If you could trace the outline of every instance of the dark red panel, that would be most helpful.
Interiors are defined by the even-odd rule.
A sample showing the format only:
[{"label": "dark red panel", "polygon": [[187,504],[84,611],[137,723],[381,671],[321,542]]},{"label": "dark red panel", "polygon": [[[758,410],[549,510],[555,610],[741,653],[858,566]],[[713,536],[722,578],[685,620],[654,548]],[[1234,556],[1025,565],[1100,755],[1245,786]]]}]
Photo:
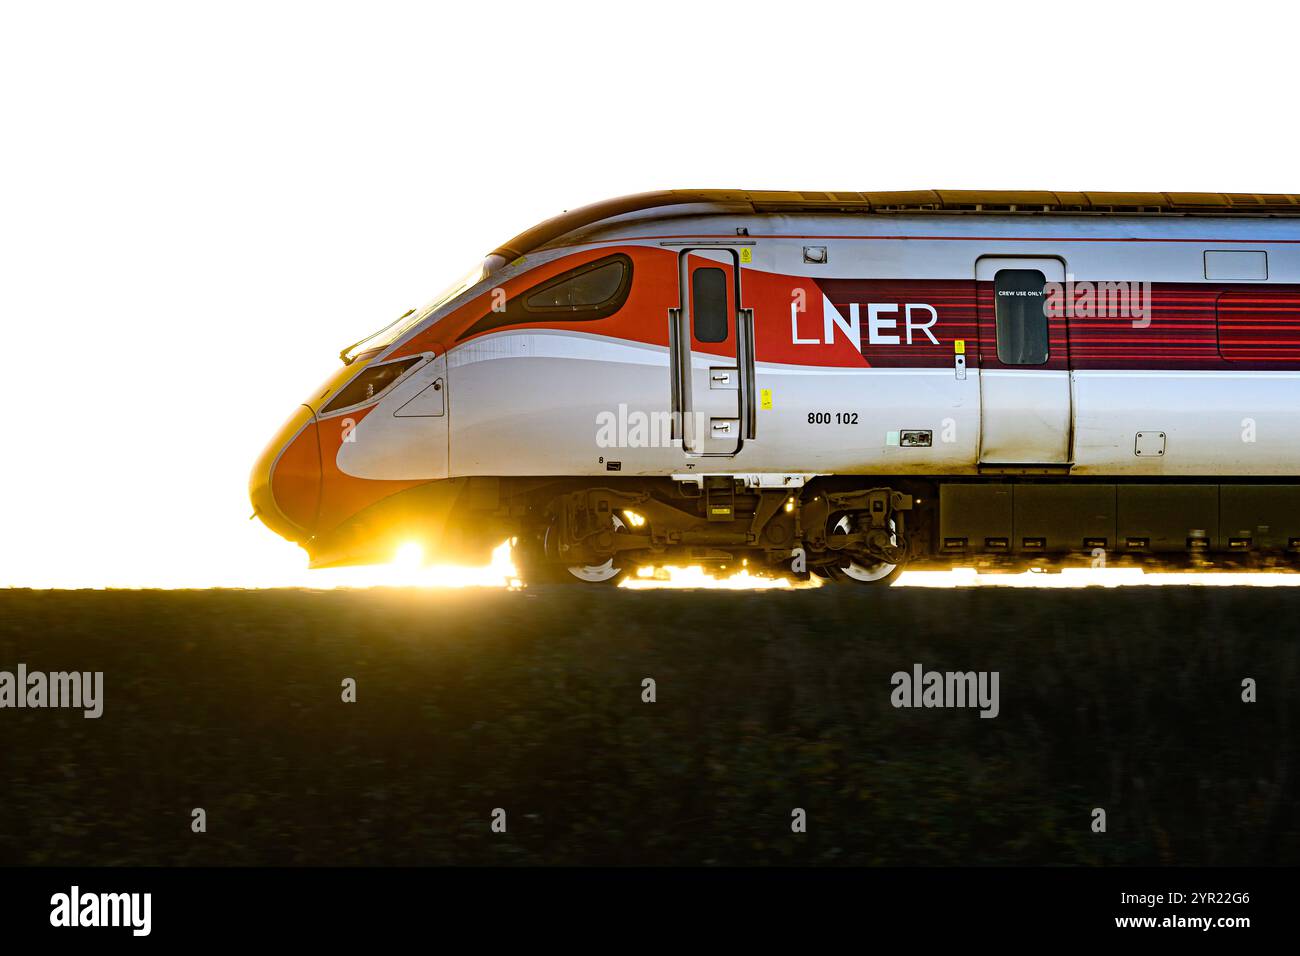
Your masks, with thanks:
[{"label": "dark red panel", "polygon": [[1242,362],[1266,364],[1275,367],[1290,367],[1300,362],[1300,292],[1282,291],[1275,289],[1225,292],[1218,297],[1217,305],[1219,350],[1222,357],[1236,365]]}]

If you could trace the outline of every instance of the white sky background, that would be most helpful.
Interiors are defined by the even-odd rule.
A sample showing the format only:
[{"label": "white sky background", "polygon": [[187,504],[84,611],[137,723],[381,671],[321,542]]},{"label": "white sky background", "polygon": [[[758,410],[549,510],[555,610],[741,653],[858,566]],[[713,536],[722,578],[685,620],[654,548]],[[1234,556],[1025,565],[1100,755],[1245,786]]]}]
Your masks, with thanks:
[{"label": "white sky background", "polygon": [[247,471],[274,429],[335,366],[339,349],[429,298],[506,238],[563,209],[630,192],[677,187],[845,189],[1010,188],[1299,192],[1296,120],[1295,7],[1279,4],[915,4],[715,2],[462,4],[0,3],[0,366],[7,409],[0,444],[0,585],[195,585],[301,582],[305,555],[248,518]]}]

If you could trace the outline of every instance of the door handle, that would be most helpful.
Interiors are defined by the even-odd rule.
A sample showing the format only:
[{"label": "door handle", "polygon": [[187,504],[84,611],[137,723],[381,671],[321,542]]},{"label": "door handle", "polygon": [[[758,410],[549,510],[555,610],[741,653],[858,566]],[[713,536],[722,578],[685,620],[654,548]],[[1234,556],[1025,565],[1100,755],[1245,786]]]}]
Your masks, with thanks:
[{"label": "door handle", "polygon": [[669,308],[668,312],[669,324],[669,360],[671,405],[670,426],[670,440],[686,440],[682,429],[683,407],[683,396],[682,373],[680,355],[680,330],[681,308]]},{"label": "door handle", "polygon": [[742,439],[756,439],[756,351],[754,309],[750,308],[738,310],[738,326],[740,333],[738,337],[738,360],[740,379],[739,385],[742,429]]}]

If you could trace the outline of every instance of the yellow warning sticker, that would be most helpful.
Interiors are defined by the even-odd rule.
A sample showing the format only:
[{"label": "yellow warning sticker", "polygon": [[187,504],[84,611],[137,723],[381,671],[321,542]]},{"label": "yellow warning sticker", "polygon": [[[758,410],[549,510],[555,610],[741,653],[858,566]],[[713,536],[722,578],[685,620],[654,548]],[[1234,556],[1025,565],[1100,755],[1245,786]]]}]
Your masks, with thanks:
[{"label": "yellow warning sticker", "polygon": [[752,263],[752,249],[747,247],[740,249],[740,262],[743,264]]},{"label": "yellow warning sticker", "polygon": [[772,390],[769,388],[760,389],[760,408],[763,410],[770,410],[773,408],[772,397]]},{"label": "yellow warning sticker", "polygon": [[959,339],[954,341],[954,348],[955,354],[960,355],[965,354],[965,340]]}]

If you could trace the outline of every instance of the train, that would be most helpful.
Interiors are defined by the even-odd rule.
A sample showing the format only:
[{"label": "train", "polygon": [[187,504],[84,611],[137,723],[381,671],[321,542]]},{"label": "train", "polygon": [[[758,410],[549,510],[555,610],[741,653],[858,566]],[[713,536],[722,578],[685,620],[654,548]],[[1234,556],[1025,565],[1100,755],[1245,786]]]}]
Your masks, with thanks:
[{"label": "train", "polygon": [[1182,567],[1295,567],[1300,542],[1300,195],[934,190],[865,193],[670,189],[599,202],[552,217],[499,247],[444,294],[340,352],[341,366],[291,414],[254,465],[249,488],[256,517],[307,551],[311,568],[387,562],[408,541],[439,561],[478,562],[508,540],[523,582],[611,584],[646,568],[688,565],[885,586],[906,569],[1157,563]]}]

